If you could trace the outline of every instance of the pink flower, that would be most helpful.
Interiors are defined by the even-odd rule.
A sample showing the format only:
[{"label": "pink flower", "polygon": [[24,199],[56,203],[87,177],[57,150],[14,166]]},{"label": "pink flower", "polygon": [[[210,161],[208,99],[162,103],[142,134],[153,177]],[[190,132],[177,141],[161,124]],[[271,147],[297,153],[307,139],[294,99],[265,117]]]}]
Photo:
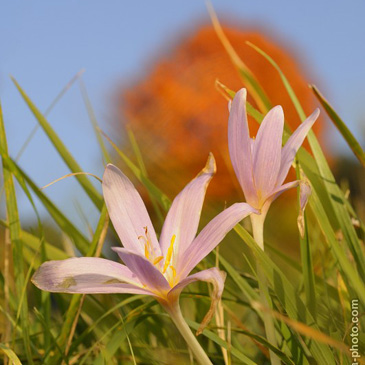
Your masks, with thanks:
[{"label": "pink flower", "polygon": [[310,194],[310,186],[302,181],[298,180],[283,184],[297,152],[308,132],[318,117],[319,109],[315,110],[296,130],[287,141],[284,147],[282,147],[282,138],[284,122],[284,114],[281,106],[277,106],[270,110],[263,120],[255,139],[250,138],[246,112],[246,89],[242,89],[236,93],[230,108],[228,131],[229,151],[233,167],[248,204],[261,211],[260,219],[263,220],[272,202],[287,189],[301,185],[301,206],[303,210]]},{"label": "pink flower", "polygon": [[52,292],[73,293],[121,293],[144,294],[153,296],[166,307],[177,301],[181,292],[186,285],[199,280],[214,283],[214,302],[220,298],[223,290],[225,275],[217,268],[212,268],[189,275],[193,268],[212,251],[231,229],[246,216],[257,211],[246,203],[236,203],[218,215],[196,236],[206,189],[215,171],[215,161],[213,155],[210,155],[206,165],[199,175],[188,184],[174,200],[165,220],[159,241],[142,199],[129,179],[116,167],[110,164],[106,167],[102,184],[104,197],[111,220],[124,247],[113,247],[125,265],[102,258],[85,257],[68,259],[60,261],[52,261],[42,264],[33,277],[32,281],[40,289]]}]

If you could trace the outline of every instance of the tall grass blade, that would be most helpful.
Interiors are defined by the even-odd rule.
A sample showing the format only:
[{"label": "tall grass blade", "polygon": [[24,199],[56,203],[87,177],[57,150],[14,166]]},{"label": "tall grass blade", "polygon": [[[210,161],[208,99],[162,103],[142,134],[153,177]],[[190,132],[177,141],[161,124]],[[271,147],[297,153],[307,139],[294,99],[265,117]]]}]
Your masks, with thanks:
[{"label": "tall grass blade", "polygon": [[0,350],[11,360],[11,364],[14,365],[22,365],[21,361],[20,360],[16,354],[8,347],[2,343],[0,343]]},{"label": "tall grass blade", "polygon": [[208,1],[207,6],[211,19],[214,28],[219,39],[224,47],[232,62],[238,71],[246,86],[250,94],[254,99],[260,111],[264,113],[271,109],[271,104],[264,90],[255,76],[245,63],[242,60],[238,55],[226,36],[220,24],[212,5]]},{"label": "tall grass blade", "polygon": [[[82,172],[82,169],[68,150],[62,141],[47,120],[43,115],[37,108],[31,100],[13,77],[12,80],[29,108],[60,155],[65,163],[69,167],[72,172]],[[101,209],[102,205],[102,198],[100,194],[91,183],[86,176],[82,175],[78,175],[77,180],[98,209]]]},{"label": "tall grass blade", "polygon": [[79,231],[72,223],[56,206],[37,186],[23,170],[10,158],[6,156],[2,153],[2,158],[5,159],[8,166],[10,170],[14,175],[16,179],[20,182],[20,186],[24,186],[24,182],[26,182],[42,203],[54,220],[59,227],[64,232],[69,236],[74,243],[77,248],[81,253],[86,254],[90,244],[89,242]]},{"label": "tall grass blade", "polygon": [[[127,129],[127,133],[135,155],[137,159],[138,165],[141,172],[145,179],[149,178],[148,177],[147,169],[146,169],[141,152],[134,134],[131,128],[128,125]],[[164,218],[154,196],[148,190],[148,194],[156,214],[158,219],[161,224],[163,224]]]},{"label": "tall grass blade", "polygon": [[[308,308],[312,314],[315,319],[316,317],[316,298],[314,273],[310,243],[308,231],[307,216],[307,212],[304,212],[302,217],[304,225],[299,231],[299,237],[301,257],[304,284],[305,294],[306,303]],[[296,164],[296,169],[297,179],[301,180],[302,178],[300,169],[299,164]],[[298,188],[297,195],[297,203],[298,211],[300,211],[300,193]]]},{"label": "tall grass blade", "polygon": [[84,102],[88,115],[93,127],[98,143],[101,150],[105,165],[106,164],[112,161],[109,153],[104,143],[97,120],[96,116],[89,97],[88,94],[87,89],[84,82],[82,78],[80,78],[79,83],[81,92]]},{"label": "tall grass blade", "polygon": [[155,185],[146,177],[145,177],[140,168],[137,167],[117,146],[104,132],[102,132],[104,136],[109,142],[118,154],[126,164],[131,170],[138,180],[145,186],[148,191],[156,200],[165,211],[169,209],[171,202],[169,198]]},{"label": "tall grass blade", "polygon": [[[4,123],[2,115],[2,109],[0,103],[0,146],[2,158],[3,172],[6,201],[7,214],[9,225],[9,231],[12,248],[15,287],[18,300],[22,297],[23,290],[27,284],[25,280],[24,273],[23,248],[23,244],[20,237],[21,229],[17,205],[17,202],[13,177],[12,173],[8,166],[6,157],[8,157],[8,149]],[[24,348],[28,363],[33,365],[33,360],[31,350],[28,304],[27,296],[18,302],[20,313],[20,318],[23,337]]]},{"label": "tall grass blade", "polygon": [[[241,225],[236,225],[235,230],[238,234],[251,249],[259,263],[263,269],[270,285],[273,289],[279,301],[289,316],[289,317],[298,321],[306,323],[315,329],[319,330],[319,329],[311,314],[299,297],[288,278],[256,243],[251,236]],[[325,363],[329,365],[331,364],[335,364],[331,351],[328,346],[318,343],[314,341],[307,344],[313,356],[319,364]]]},{"label": "tall grass blade", "polygon": [[328,115],[343,137],[355,155],[363,166],[365,167],[365,153],[359,143],[349,129],[330,104],[321,93],[315,85],[310,85],[310,87],[316,97],[326,111]]}]

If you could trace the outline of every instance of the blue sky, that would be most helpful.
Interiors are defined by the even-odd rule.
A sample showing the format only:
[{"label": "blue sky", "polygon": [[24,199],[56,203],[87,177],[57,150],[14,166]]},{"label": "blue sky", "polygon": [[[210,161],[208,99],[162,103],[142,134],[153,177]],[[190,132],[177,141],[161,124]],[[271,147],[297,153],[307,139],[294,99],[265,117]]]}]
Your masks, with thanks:
[{"label": "blue sky", "polygon": [[[9,78],[9,74],[14,76],[40,109],[44,111],[69,79],[81,69],[85,68],[84,80],[86,84],[100,124],[108,130],[107,124],[111,118],[110,110],[113,92],[118,84],[128,83],[145,75],[161,53],[173,46],[175,40],[182,37],[203,21],[209,21],[204,1],[196,0],[174,1],[61,1],[15,1],[3,1],[0,28],[0,96],[5,120],[10,152],[14,157],[36,123]],[[365,2],[361,0],[347,2],[335,0],[331,1],[308,0],[304,2],[282,1],[212,1],[220,19],[232,19],[234,24],[266,29],[291,48],[313,77],[313,82],[317,83],[360,140],[364,136],[365,65],[364,26]],[[50,114],[49,120],[85,170],[102,175],[102,166],[96,143],[77,85],[67,93]],[[20,160],[21,165],[40,186],[68,173],[67,169],[42,132],[39,131]],[[86,203],[76,183],[70,179],[49,188],[47,194],[78,220],[74,201]],[[348,148],[342,143],[336,130],[332,127],[329,133],[329,141],[335,152],[349,154]],[[24,197],[19,196],[24,217],[31,211]]]}]

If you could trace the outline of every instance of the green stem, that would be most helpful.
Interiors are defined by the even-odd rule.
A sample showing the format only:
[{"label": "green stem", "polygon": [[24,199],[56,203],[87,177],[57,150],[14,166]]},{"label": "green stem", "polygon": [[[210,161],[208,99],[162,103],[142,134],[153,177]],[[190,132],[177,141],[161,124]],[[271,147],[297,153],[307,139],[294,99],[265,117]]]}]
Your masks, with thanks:
[{"label": "green stem", "polygon": [[207,355],[198,342],[195,335],[191,331],[189,327],[185,321],[182,315],[178,299],[172,303],[161,303],[162,305],[168,313],[175,324],[180,333],[187,343],[194,355],[199,364],[204,365],[212,365],[212,363]]},{"label": "green stem", "polygon": [[[269,294],[267,280],[265,274],[260,265],[257,265],[257,274],[260,294],[261,304],[266,308],[272,308],[272,302]],[[256,242],[263,251],[264,249],[264,240],[263,236],[264,224],[266,214],[261,215],[251,215],[251,219],[253,232],[253,236]],[[266,309],[263,314],[264,325],[267,339],[273,346],[277,347],[277,342],[275,333],[275,329],[273,319],[269,312]],[[274,365],[280,365],[281,363],[280,359],[273,351],[269,350],[271,362]]]}]

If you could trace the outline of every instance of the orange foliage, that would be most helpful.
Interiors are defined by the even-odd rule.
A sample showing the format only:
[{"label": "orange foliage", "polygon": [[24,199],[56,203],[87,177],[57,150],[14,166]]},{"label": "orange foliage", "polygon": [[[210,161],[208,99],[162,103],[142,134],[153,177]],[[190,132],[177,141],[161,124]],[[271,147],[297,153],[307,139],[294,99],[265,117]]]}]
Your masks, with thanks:
[{"label": "orange foliage", "polygon": [[[228,112],[227,103],[214,86],[216,78],[233,90],[238,90],[243,86],[242,81],[212,27],[206,26],[177,46],[169,56],[159,62],[148,77],[120,92],[118,96],[118,108],[121,118],[131,125],[141,148],[151,178],[169,194],[176,194],[184,184],[202,168],[210,150],[216,156],[218,170],[209,190],[210,196],[228,201],[237,200],[237,184],[229,159],[227,141],[227,130]],[[306,113],[311,113],[316,106],[315,99],[307,86],[308,81],[303,72],[291,56],[289,52],[261,33],[237,30],[225,27],[225,32],[237,53],[255,75],[265,90],[273,105],[282,104],[285,115],[293,130],[299,123],[299,119],[290,99],[276,71],[266,60],[251,48],[244,43],[249,40],[273,57],[288,77],[294,90],[300,99]],[[250,121],[251,132],[256,133],[257,125],[254,121]],[[315,128],[317,135],[321,128],[321,121],[317,121]],[[249,95],[248,100],[254,104]]]}]

